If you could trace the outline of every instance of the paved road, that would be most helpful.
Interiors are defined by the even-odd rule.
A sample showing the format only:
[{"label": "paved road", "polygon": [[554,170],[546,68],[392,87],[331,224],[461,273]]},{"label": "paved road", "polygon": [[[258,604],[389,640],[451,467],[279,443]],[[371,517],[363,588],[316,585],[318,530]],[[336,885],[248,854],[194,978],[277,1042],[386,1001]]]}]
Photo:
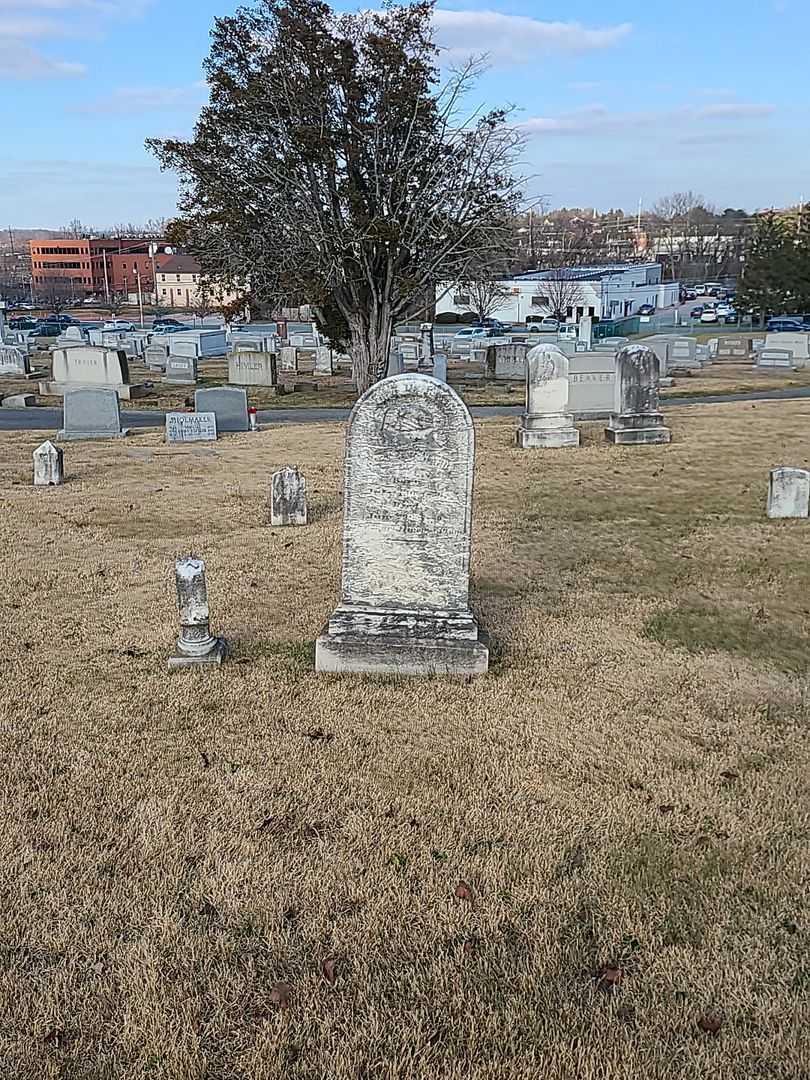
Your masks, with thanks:
[{"label": "paved road", "polygon": [[[810,398],[810,386],[696,397],[661,399],[662,407],[666,408],[729,402],[783,400]],[[38,407],[23,409],[5,409],[0,406],[0,430],[45,430],[56,431],[62,425],[62,410],[58,408]],[[349,409],[312,408],[269,409],[258,413],[259,422],[264,424],[303,423],[345,420],[349,414]],[[121,411],[122,426],[132,428],[163,427],[165,420],[164,412],[143,409]],[[484,418],[518,416],[525,410],[522,406],[474,407],[469,411],[475,416]]]}]

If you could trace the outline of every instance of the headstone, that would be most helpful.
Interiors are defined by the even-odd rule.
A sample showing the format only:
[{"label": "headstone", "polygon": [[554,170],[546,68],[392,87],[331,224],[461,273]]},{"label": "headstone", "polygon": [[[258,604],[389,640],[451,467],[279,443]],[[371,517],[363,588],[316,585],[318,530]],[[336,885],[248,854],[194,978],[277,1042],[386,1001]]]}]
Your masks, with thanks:
[{"label": "headstone", "polygon": [[197,383],[198,372],[197,368],[198,362],[197,358],[192,356],[171,354],[167,357],[162,382],[166,384],[178,384],[193,385]]},{"label": "headstone", "polygon": [[99,387],[115,389],[119,397],[125,400],[141,396],[148,391],[144,385],[130,385],[127,357],[123,350],[91,346],[78,346],[65,349],[54,349],[52,356],[52,380],[40,383],[40,395],[60,396],[73,389]]},{"label": "headstone", "polygon": [[435,353],[433,359],[433,377],[442,382],[447,382],[447,367],[448,363],[447,356],[440,353]]},{"label": "headstone", "polygon": [[786,349],[765,347],[759,350],[755,353],[755,361],[757,367],[772,368],[793,368],[795,361],[794,355],[792,349]]},{"label": "headstone", "polygon": [[422,323],[420,326],[420,350],[418,362],[418,366],[429,366],[434,355],[435,349],[433,323]]},{"label": "headstone", "polygon": [[240,388],[227,386],[196,390],[195,395],[195,412],[213,412],[216,416],[216,425],[218,433],[227,432],[244,432],[249,430],[249,422],[246,390]]},{"label": "headstone", "polygon": [[314,373],[322,375],[330,375],[334,374],[332,349],[328,346],[318,346],[315,351]]},{"label": "headstone", "polygon": [[199,341],[178,336],[172,338],[169,344],[169,355],[197,358],[201,356]]},{"label": "headstone", "polygon": [[670,443],[671,431],[663,425],[663,418],[658,406],[659,380],[659,361],[655,353],[647,347],[639,345],[622,347],[617,356],[617,383],[618,411],[611,415],[609,425],[605,430],[607,440],[618,445],[643,445]]},{"label": "headstone", "polygon": [[810,503],[810,472],[801,468],[781,467],[770,470],[767,510],[768,518],[808,518],[808,507]]},{"label": "headstone", "polygon": [[50,441],[46,441],[33,452],[33,480],[34,486],[57,486],[62,484],[64,479],[63,456],[63,451],[55,446]]},{"label": "headstone", "polygon": [[697,343],[695,338],[689,337],[674,337],[669,340],[668,372],[672,372],[697,369],[701,367],[701,362],[697,356]]},{"label": "headstone", "polygon": [[317,347],[318,343],[318,335],[312,332],[306,333],[289,333],[289,339],[290,346],[298,348],[307,349],[311,350]]},{"label": "headstone", "polygon": [[576,419],[600,419],[609,417],[615,409],[616,385],[616,359],[612,352],[592,352],[586,353],[575,353],[569,357],[569,409]]},{"label": "headstone", "polygon": [[146,366],[151,370],[161,371],[165,370],[167,360],[169,353],[169,346],[161,343],[153,342],[145,348],[144,359]]},{"label": "headstone", "polygon": [[167,444],[206,441],[217,441],[217,430],[216,415],[212,412],[197,412],[193,413],[175,412],[167,412],[165,420],[165,440]]},{"label": "headstone", "polygon": [[387,377],[392,377],[403,374],[404,370],[404,361],[403,354],[398,344],[392,340],[389,350],[389,354],[387,372]]},{"label": "headstone", "polygon": [[273,352],[240,350],[229,354],[228,361],[228,381],[232,384],[246,386],[257,386],[274,387],[278,385],[276,358]]},{"label": "headstone", "polygon": [[593,344],[593,351],[606,351],[616,353],[622,348],[629,343],[629,339],[625,337],[617,336],[605,337],[598,340]]},{"label": "headstone", "polygon": [[589,316],[584,316],[579,320],[578,333],[578,343],[583,346],[583,351],[591,351],[593,342],[593,319]]},{"label": "headstone", "polygon": [[23,393],[5,396],[2,400],[2,408],[26,408],[35,406],[36,402],[35,394]]},{"label": "headstone", "polygon": [[765,342],[767,348],[788,349],[792,350],[796,367],[806,367],[810,358],[810,333],[798,332],[771,332],[766,334]]},{"label": "headstone", "polygon": [[283,346],[280,350],[280,368],[282,371],[298,373],[298,351],[296,346]]},{"label": "headstone", "polygon": [[176,560],[175,573],[180,629],[176,653],[168,658],[168,669],[200,664],[212,664],[219,665],[226,659],[228,652],[227,642],[223,639],[214,637],[210,631],[210,620],[205,565],[204,560],[189,557]]},{"label": "headstone", "polygon": [[652,349],[656,354],[659,360],[659,370],[662,377],[666,374],[669,369],[670,339],[662,336],[656,336],[640,339],[638,343]]},{"label": "headstone", "polygon": [[59,441],[86,439],[119,438],[127,434],[127,430],[121,429],[119,397],[115,389],[105,388],[80,388],[67,390],[64,395],[63,412],[63,428],[56,434]]},{"label": "headstone", "polygon": [[496,343],[489,346],[487,350],[487,377],[494,378],[525,379],[526,369],[526,359],[530,346],[526,343]]},{"label": "headstone", "polygon": [[537,345],[528,353],[526,368],[526,410],[516,435],[517,445],[522,448],[559,448],[579,445],[580,435],[574,425],[573,416],[568,410],[569,390],[569,359],[554,345]]},{"label": "headstone", "polygon": [[27,353],[15,346],[9,345],[0,345],[0,375],[10,375],[19,378],[26,378],[30,373],[30,365]]},{"label": "headstone", "polygon": [[488,648],[469,607],[469,578],[474,441],[473,423],[463,402],[449,386],[426,375],[407,373],[377,382],[357,401],[349,420],[346,443],[341,601],[316,644],[316,670],[322,672],[371,672],[407,675],[485,673],[488,668]]},{"label": "headstone", "polygon": [[307,525],[306,481],[297,468],[286,467],[273,473],[271,484],[271,526]]},{"label": "headstone", "polygon": [[739,363],[745,363],[749,358],[749,339],[730,336],[725,336],[718,339],[718,346],[715,358],[716,362],[728,361]]}]

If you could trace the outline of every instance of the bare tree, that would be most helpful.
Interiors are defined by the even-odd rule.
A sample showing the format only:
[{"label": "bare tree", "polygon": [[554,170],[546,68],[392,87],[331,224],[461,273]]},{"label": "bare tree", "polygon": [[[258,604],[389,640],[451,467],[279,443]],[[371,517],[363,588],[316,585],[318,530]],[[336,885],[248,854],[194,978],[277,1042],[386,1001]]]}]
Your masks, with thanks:
[{"label": "bare tree", "polygon": [[524,139],[505,111],[465,115],[462,103],[480,68],[472,62],[440,84],[432,26],[433,2],[424,0],[351,14],[334,13],[323,0],[264,0],[256,7],[216,21],[206,67],[211,102],[203,108],[192,141],[149,140],[164,166],[180,171],[184,242],[213,280],[228,288],[244,289],[246,281],[257,303],[275,307],[307,301],[329,337],[350,339],[354,381],[361,391],[385,375],[392,324],[435,282],[464,280],[471,261],[507,247],[520,199],[521,182],[514,174]]},{"label": "bare tree", "polygon": [[78,239],[87,237],[93,233],[92,227],[85,225],[78,217],[73,219],[59,231],[58,236],[65,238]]},{"label": "bare tree", "polygon": [[564,321],[584,299],[584,294],[579,276],[574,268],[566,267],[556,267],[545,271],[543,279],[538,282],[532,298],[532,306],[543,310],[560,321]]},{"label": "bare tree", "polygon": [[490,317],[510,299],[510,292],[504,285],[503,280],[506,276],[506,266],[502,263],[483,258],[477,258],[470,263],[467,274],[463,280],[459,282],[459,290],[469,298],[469,308],[480,321]]}]

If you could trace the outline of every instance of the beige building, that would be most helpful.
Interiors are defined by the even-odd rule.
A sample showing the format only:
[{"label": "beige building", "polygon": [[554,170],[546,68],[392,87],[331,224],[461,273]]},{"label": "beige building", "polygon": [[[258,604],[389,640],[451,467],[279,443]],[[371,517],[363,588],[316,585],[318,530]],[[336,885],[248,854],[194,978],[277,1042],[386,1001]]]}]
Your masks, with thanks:
[{"label": "beige building", "polygon": [[[201,273],[201,265],[190,255],[175,255],[164,261],[157,271],[157,302],[164,307],[179,309],[190,309],[201,304],[203,297],[200,287]],[[236,293],[208,289],[204,294],[206,302],[213,307],[227,306],[238,298]]]}]

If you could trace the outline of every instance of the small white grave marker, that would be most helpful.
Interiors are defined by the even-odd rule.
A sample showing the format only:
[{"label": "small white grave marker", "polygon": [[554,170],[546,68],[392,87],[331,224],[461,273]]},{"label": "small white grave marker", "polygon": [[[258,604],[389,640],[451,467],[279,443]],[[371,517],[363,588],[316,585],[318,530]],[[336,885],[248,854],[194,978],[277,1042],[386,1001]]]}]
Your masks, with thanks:
[{"label": "small white grave marker", "polygon": [[64,479],[63,460],[63,451],[47,440],[33,452],[33,480],[34,486],[57,486],[62,484]]},{"label": "small white grave marker", "polygon": [[166,433],[165,440],[167,444],[204,441],[216,441],[217,437],[216,415],[212,412],[199,412],[193,413],[171,412],[166,414]]},{"label": "small white grave marker", "polygon": [[779,467],[770,471],[767,511],[768,518],[808,518],[808,507],[810,503],[810,472],[801,468]]}]

